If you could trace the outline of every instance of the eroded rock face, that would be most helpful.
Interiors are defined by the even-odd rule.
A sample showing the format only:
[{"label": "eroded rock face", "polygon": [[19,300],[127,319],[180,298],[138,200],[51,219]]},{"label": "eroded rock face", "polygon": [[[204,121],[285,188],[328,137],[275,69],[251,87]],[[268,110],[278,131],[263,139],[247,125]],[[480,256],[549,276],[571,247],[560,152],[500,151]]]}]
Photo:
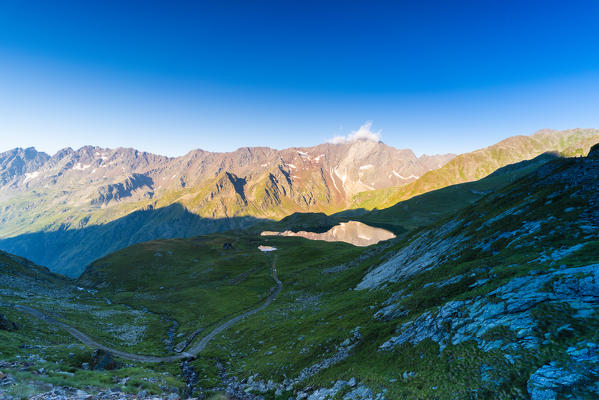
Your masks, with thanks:
[{"label": "eroded rock face", "polygon": [[595,305],[599,298],[599,263],[589,266],[565,269],[539,275],[532,275],[516,278],[491,292],[487,296],[465,301],[451,301],[438,308],[435,312],[427,311],[415,319],[399,326],[397,331],[398,335],[391,338],[381,345],[381,350],[388,350],[405,343],[416,344],[426,339],[431,339],[439,344],[441,350],[450,345],[456,345],[469,340],[475,340],[481,349],[487,351],[495,349],[510,350],[514,343],[505,343],[501,340],[489,341],[484,339],[484,334],[497,327],[504,327],[514,332],[517,338],[516,345],[521,348],[536,349],[541,341],[531,333],[536,326],[536,322],[530,312],[533,307],[542,303],[566,303],[576,312],[575,317],[584,318],[593,314]]},{"label": "eroded rock face", "polygon": [[335,226],[328,231],[323,233],[319,233],[304,231],[294,232],[290,231],[278,232],[274,232],[268,231],[262,232],[262,236],[272,236],[276,235],[280,236],[303,237],[312,240],[319,240],[331,242],[335,242],[339,241],[349,243],[358,246],[367,246],[378,243],[378,242],[395,238],[395,235],[391,232],[381,228],[373,227],[357,221],[349,221]]},{"label": "eroded rock face", "polygon": [[562,389],[579,383],[584,380],[584,376],[578,373],[560,368],[555,365],[549,364],[550,365],[545,365],[535,371],[528,381],[527,388],[532,400],[556,400],[558,397],[558,392]]},{"label": "eroded rock face", "polygon": [[139,174],[134,173],[129,176],[123,181],[101,186],[98,189],[97,194],[91,201],[91,205],[106,205],[112,201],[119,201],[126,198],[145,199],[143,198],[151,199],[153,196],[153,182],[152,178]]},{"label": "eroded rock face", "polygon": [[560,394],[567,394],[574,398],[599,398],[599,345],[592,342],[582,341],[567,350],[570,360],[553,361],[538,368],[530,377],[527,383],[527,388],[532,400],[552,400],[560,398]]},{"label": "eroded rock face", "polygon": [[0,153],[0,186],[8,184],[14,183],[14,180],[20,176],[24,176],[24,183],[27,183],[34,175],[35,171],[50,159],[50,156],[42,152],[38,152],[33,148],[21,149],[20,147],[6,152]]},{"label": "eroded rock face", "polygon": [[438,264],[441,259],[448,256],[451,252],[455,250],[460,243],[466,239],[462,234],[458,234],[451,236],[447,235],[455,230],[461,221],[450,221],[437,231],[427,231],[420,234],[394,256],[369,272],[357,286],[356,289],[370,289],[378,287],[388,282],[397,282],[408,277],[427,270]]}]

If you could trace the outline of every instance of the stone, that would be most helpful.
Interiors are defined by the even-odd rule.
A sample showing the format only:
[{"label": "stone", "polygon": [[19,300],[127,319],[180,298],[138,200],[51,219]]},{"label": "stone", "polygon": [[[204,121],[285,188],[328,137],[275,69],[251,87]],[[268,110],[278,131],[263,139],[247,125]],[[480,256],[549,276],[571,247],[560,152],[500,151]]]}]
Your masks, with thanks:
[{"label": "stone", "polygon": [[460,234],[453,236],[448,235],[452,232],[460,225],[461,221],[454,220],[447,223],[433,233],[433,231],[426,231],[420,234],[416,237],[407,245],[400,250],[392,257],[379,265],[366,274],[363,279],[356,287],[357,290],[372,289],[379,287],[388,282],[397,282],[424,271],[439,265],[441,260],[446,258],[459,247],[459,244],[467,239],[464,235]]},{"label": "stone", "polygon": [[7,319],[5,315],[4,314],[0,314],[0,330],[11,331],[15,331],[19,329],[19,326],[15,323]]},{"label": "stone", "polygon": [[372,393],[372,392],[368,387],[360,385],[355,389],[348,393],[343,397],[343,400],[360,400],[371,399],[373,394]]},{"label": "stone", "polygon": [[75,393],[75,398],[79,400],[85,400],[91,398],[91,396],[86,392],[82,390],[78,389]]},{"label": "stone", "polygon": [[558,392],[562,390],[580,383],[584,380],[584,377],[576,372],[565,370],[552,364],[543,365],[531,375],[527,384],[527,388],[532,400],[554,400],[558,398]]},{"label": "stone", "polygon": [[111,353],[106,351],[102,349],[98,349],[92,353],[91,369],[96,370],[113,370],[118,368],[119,364],[113,358]]}]

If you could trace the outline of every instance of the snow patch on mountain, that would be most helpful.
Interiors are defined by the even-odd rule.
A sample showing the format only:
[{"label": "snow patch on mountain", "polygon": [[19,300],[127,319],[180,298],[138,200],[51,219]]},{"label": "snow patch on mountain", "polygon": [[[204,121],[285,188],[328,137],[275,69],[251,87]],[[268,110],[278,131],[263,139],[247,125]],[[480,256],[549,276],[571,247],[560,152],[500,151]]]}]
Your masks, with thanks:
[{"label": "snow patch on mountain", "polygon": [[420,177],[413,174],[412,174],[407,177],[405,177],[400,174],[394,170],[391,172],[397,177],[404,180],[414,179],[418,179]]},{"label": "snow patch on mountain", "polygon": [[329,171],[330,176],[332,181],[335,188],[338,192],[341,192],[337,186],[335,180],[334,175],[333,177],[332,171]]},{"label": "snow patch on mountain", "polygon": [[82,165],[81,163],[77,163],[73,168],[73,170],[85,170],[91,167],[91,165],[89,164]]},{"label": "snow patch on mountain", "polygon": [[105,160],[109,158],[109,155],[105,154],[106,153],[95,152],[95,156],[101,158],[99,159]]},{"label": "snow patch on mountain", "polygon": [[347,172],[345,171],[343,175],[340,175],[336,167],[334,170],[335,175],[342,181],[343,187],[345,184],[345,182],[347,178]]},{"label": "snow patch on mountain", "polygon": [[26,183],[35,178],[38,176],[39,176],[39,171],[34,171],[36,172],[29,173],[25,173],[25,181],[24,179],[23,183]]}]

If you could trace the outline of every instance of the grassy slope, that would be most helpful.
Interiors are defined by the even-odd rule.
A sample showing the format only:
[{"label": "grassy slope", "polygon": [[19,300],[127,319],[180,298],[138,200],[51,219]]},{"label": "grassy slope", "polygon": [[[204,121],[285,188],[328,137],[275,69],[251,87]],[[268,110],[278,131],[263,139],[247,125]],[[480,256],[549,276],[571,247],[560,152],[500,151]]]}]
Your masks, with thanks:
[{"label": "grassy slope", "polygon": [[533,159],[506,166],[479,180],[450,186],[429,192],[398,203],[388,208],[379,210],[375,209],[357,218],[362,222],[376,226],[385,227],[394,232],[410,231],[416,228],[430,224],[442,218],[452,215],[490,193],[501,190],[505,186],[530,173],[557,156],[550,154],[544,154]]},{"label": "grassy slope", "polygon": [[[269,259],[256,248],[260,242],[259,238],[218,234],[190,239],[174,239],[142,243],[114,253],[93,263],[79,279],[80,284],[100,288],[101,293],[111,297],[114,302],[126,304],[136,308],[146,308],[153,312],[170,316],[179,322],[180,328],[179,333],[187,335],[198,329],[206,329],[215,325],[226,317],[254,307],[263,301],[274,283],[270,277]],[[233,250],[222,249],[226,242],[233,244]]]},{"label": "grassy slope", "polygon": [[[218,323],[252,308],[263,301],[274,283],[269,275],[269,264],[272,260],[256,249],[259,243],[277,247],[277,268],[279,277],[285,285],[282,293],[274,303],[309,316],[323,295],[332,296],[341,291],[345,293],[345,286],[338,287],[338,283],[331,274],[322,279],[322,270],[333,265],[349,264],[366,250],[343,243],[332,243],[311,241],[299,238],[262,238],[256,235],[235,235],[212,235],[189,239],[148,242],[117,252],[94,263],[78,281],[82,284],[100,287],[100,293],[110,297],[113,301],[129,305],[135,308],[145,307],[153,312],[166,314],[176,319],[180,325],[176,333],[186,336],[198,328],[206,330],[199,334],[200,338]],[[220,383],[215,374],[217,370],[215,363],[220,356],[212,354],[216,346],[210,345],[207,353],[196,362],[196,367],[200,372],[202,388],[210,388]],[[265,325],[261,318],[250,317],[247,322],[262,324],[260,329],[271,326],[268,335],[274,337],[277,330],[283,331],[297,323],[297,318],[304,318],[294,314],[292,320],[285,321],[285,326],[274,328],[271,323]],[[308,363],[316,357],[313,353],[304,355],[304,363]],[[225,242],[233,243],[234,250],[222,250]],[[240,334],[235,325],[226,332]],[[265,365],[258,358],[252,368]],[[355,269],[351,271],[359,278],[361,269]],[[248,334],[246,340],[253,340],[254,335]],[[238,324],[240,329],[245,323]]]},{"label": "grassy slope", "polygon": [[545,152],[554,151],[570,157],[586,155],[593,144],[599,142],[599,133],[595,130],[573,130],[569,131],[537,133],[531,136],[515,136],[483,149],[468,153],[461,154],[439,169],[428,172],[417,180],[405,186],[378,191],[362,192],[353,199],[354,208],[364,208],[369,209],[389,207],[401,201],[438,189],[452,185],[481,179],[500,168],[520,161],[534,158]]},{"label": "grassy slope", "polygon": [[[140,366],[128,365],[114,371],[92,371],[82,369],[82,363],[91,363],[91,350],[60,330],[9,307],[8,303],[28,305],[49,312],[56,318],[77,327],[99,341],[128,351],[143,352],[154,347],[164,348],[163,342],[168,326],[156,315],[139,313],[123,305],[107,304],[105,299],[87,291],[77,289],[73,281],[51,273],[46,268],[38,266],[28,260],[0,251],[0,313],[19,325],[19,329],[11,332],[0,330],[0,359],[2,372],[15,379],[15,384],[2,387],[0,391],[19,398],[27,398],[36,393],[48,390],[48,384],[83,388],[90,392],[97,388],[117,388],[129,392],[136,392],[143,388],[152,393],[162,393],[161,386],[180,389],[184,386],[179,378],[174,377],[180,370],[175,366],[154,366],[150,369]],[[121,338],[132,325],[144,327],[146,333],[136,346]]]},{"label": "grassy slope", "polygon": [[51,285],[69,285],[71,282],[63,277],[51,272],[46,267],[39,266],[24,258],[0,251],[0,264],[3,278],[16,277],[23,277],[41,281]]}]

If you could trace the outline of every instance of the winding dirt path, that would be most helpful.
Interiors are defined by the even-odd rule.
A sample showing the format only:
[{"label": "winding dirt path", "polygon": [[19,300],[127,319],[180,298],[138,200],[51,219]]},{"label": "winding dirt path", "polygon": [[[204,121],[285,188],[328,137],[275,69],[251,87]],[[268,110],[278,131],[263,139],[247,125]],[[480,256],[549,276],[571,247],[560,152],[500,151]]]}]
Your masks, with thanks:
[{"label": "winding dirt path", "polygon": [[156,356],[141,355],[137,354],[124,352],[101,344],[79,330],[48,315],[37,309],[23,305],[14,305],[15,309],[33,316],[50,324],[61,328],[84,344],[90,347],[107,351],[120,358],[127,360],[150,363],[171,362],[194,357],[198,355],[209,343],[213,339],[219,334],[234,324],[247,317],[261,311],[273,302],[282,290],[284,284],[277,278],[276,263],[276,254],[272,263],[271,275],[277,286],[272,288],[268,297],[265,302],[256,308],[230,319],[213,329],[209,334],[205,336],[188,350],[176,355],[160,357]]}]

